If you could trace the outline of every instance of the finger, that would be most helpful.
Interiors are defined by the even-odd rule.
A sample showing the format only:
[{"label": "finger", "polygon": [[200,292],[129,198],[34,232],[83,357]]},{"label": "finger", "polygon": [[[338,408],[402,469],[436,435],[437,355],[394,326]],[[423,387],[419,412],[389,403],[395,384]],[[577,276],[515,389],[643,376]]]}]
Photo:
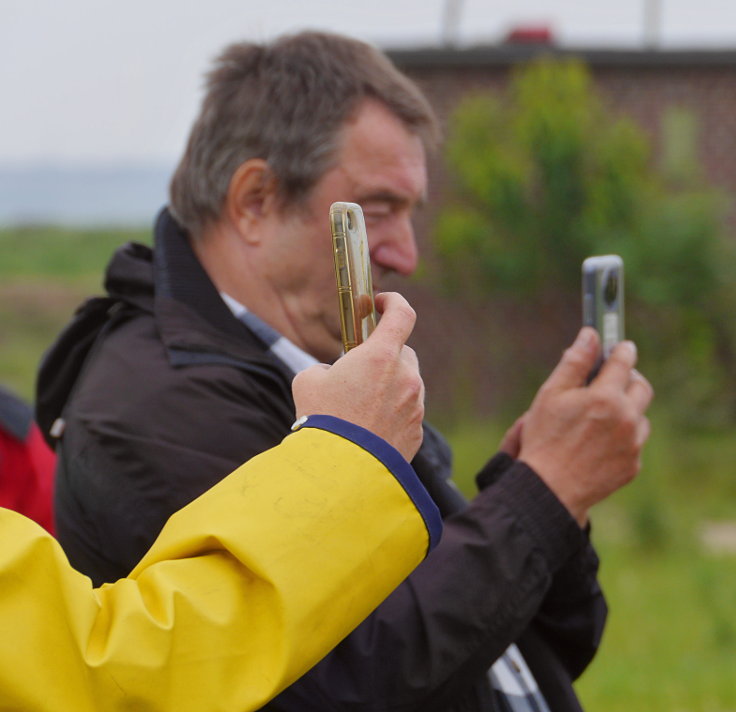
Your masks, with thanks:
[{"label": "finger", "polygon": [[593,387],[597,384],[604,385],[608,387],[614,386],[624,389],[628,386],[637,358],[637,352],[635,344],[630,341],[624,341],[616,345],[611,354],[601,368],[599,374],[593,383]]},{"label": "finger", "polygon": [[517,419],[504,435],[499,446],[499,450],[508,454],[513,457],[517,457],[520,450],[522,432],[526,413]]},{"label": "finger", "polygon": [[649,419],[645,417],[642,417],[637,425],[637,438],[636,442],[639,447],[643,446],[648,439],[650,434],[651,428]]},{"label": "finger", "polygon": [[418,358],[415,351],[410,347],[404,346],[400,352],[400,356],[401,360],[405,362],[411,366],[413,370],[419,372],[419,365]]},{"label": "finger", "polygon": [[359,319],[363,319],[369,316],[373,310],[374,304],[372,297],[368,294],[362,294],[357,298],[356,309]]},{"label": "finger", "polygon": [[630,381],[626,389],[627,394],[633,402],[639,413],[645,412],[653,399],[654,393],[652,386],[643,375],[634,369],[630,375]]},{"label": "finger", "polygon": [[382,313],[382,317],[373,333],[368,339],[381,340],[395,344],[398,351],[403,346],[413,330],[416,319],[416,313],[403,296],[395,292],[388,292],[376,295],[376,307]]},{"label": "finger", "polygon": [[400,360],[404,365],[405,368],[409,368],[417,377],[420,388],[419,396],[422,403],[424,402],[425,386],[424,382],[420,374],[420,369],[418,359],[415,351],[411,348],[405,345],[400,352]]},{"label": "finger", "polygon": [[583,327],[574,342],[563,354],[562,358],[545,383],[544,387],[548,389],[566,389],[584,385],[588,375],[595,363],[600,348],[598,334],[592,327]]}]

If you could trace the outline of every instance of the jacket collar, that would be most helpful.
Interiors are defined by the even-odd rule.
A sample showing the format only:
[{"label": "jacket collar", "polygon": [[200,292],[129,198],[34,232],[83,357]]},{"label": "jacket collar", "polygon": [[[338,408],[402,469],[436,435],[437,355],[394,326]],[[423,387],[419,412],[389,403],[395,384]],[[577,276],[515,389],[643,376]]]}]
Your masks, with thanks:
[{"label": "jacket collar", "polygon": [[282,370],[276,359],[269,355],[260,340],[240,321],[232,314],[192,250],[188,235],[165,207],[157,217],[154,233],[153,271],[155,295],[154,314],[161,338],[168,350],[217,354],[233,359],[257,360],[272,367],[275,363]]}]

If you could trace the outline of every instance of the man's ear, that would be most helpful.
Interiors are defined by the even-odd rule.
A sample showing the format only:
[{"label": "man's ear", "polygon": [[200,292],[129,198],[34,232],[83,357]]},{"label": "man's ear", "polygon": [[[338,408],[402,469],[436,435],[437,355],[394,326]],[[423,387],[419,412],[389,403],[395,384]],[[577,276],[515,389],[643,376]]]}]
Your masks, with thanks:
[{"label": "man's ear", "polygon": [[226,199],[226,214],[229,221],[247,241],[255,242],[259,239],[257,229],[259,223],[275,208],[277,181],[266,161],[257,157],[246,161],[240,165],[231,178]]}]

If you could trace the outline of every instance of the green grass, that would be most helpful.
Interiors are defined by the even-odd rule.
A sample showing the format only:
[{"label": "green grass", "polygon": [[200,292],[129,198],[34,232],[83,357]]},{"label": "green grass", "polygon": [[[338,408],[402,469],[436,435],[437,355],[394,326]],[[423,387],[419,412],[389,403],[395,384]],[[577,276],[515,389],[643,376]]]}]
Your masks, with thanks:
[{"label": "green grass", "polygon": [[95,229],[85,230],[51,227],[19,227],[0,230],[0,253],[3,257],[0,263],[0,280],[44,279],[76,284],[85,282],[99,289],[102,270],[115,248],[130,240],[150,243],[149,232],[137,230]]},{"label": "green grass", "polygon": [[697,710],[723,712],[736,708],[736,682],[734,678],[734,662],[736,658],[736,627],[733,615],[736,592],[736,569],[733,557],[722,557],[706,553],[703,548],[695,545],[685,547],[665,546],[649,551],[611,541],[604,531],[596,536],[603,563],[601,576],[611,607],[609,623],[599,655],[577,686],[580,695],[589,710],[668,712],[675,710]]}]

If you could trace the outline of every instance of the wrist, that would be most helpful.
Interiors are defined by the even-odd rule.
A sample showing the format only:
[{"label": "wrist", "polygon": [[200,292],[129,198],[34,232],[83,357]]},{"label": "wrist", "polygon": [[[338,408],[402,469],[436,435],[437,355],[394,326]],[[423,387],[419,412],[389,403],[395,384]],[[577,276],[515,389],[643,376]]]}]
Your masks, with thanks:
[{"label": "wrist", "polygon": [[522,456],[519,459],[532,469],[551,491],[570,515],[582,529],[586,528],[588,521],[589,504],[583,499],[577,491],[576,482],[565,473],[561,474],[551,471],[548,462],[538,463],[534,457],[526,458]]}]

